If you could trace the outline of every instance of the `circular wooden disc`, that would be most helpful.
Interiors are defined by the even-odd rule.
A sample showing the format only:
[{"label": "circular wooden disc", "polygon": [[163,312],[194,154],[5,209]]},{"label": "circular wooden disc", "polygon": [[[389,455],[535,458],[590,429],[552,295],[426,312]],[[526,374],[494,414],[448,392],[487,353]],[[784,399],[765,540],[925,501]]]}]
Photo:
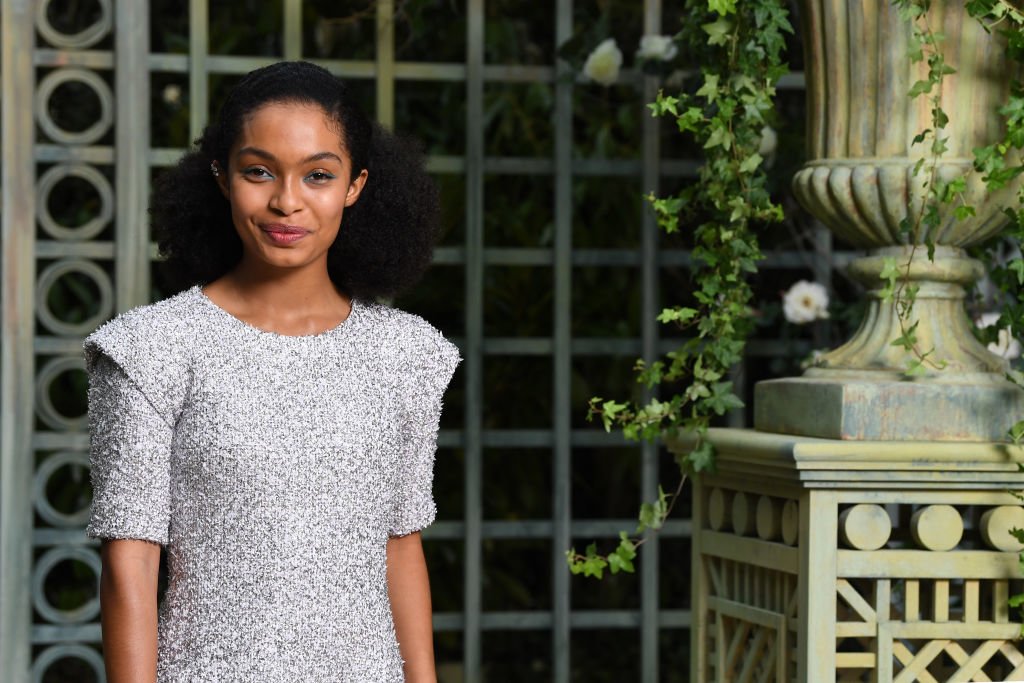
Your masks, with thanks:
[{"label": "circular wooden disc", "polygon": [[1024,546],[1015,537],[1010,534],[1011,529],[1024,529],[1024,509],[1020,506],[1008,505],[993,508],[986,511],[981,517],[981,531],[983,539],[988,546],[996,550],[1010,552],[1019,552],[1024,550]]},{"label": "circular wooden disc", "polygon": [[792,499],[785,502],[782,509],[781,529],[782,539],[785,544],[791,546],[796,545],[799,539],[799,505],[797,501]]},{"label": "circular wooden disc", "polygon": [[922,548],[935,551],[947,551],[955,548],[962,538],[964,529],[963,520],[959,512],[952,505],[929,505],[915,512],[911,520],[911,532],[916,543]]},{"label": "circular wooden disc", "polygon": [[736,492],[733,497],[731,508],[731,520],[734,533],[741,536],[748,535],[754,530],[751,518],[752,509],[747,494],[740,492]]},{"label": "circular wooden disc", "polygon": [[758,537],[764,540],[769,541],[775,540],[779,538],[781,531],[781,512],[779,502],[768,496],[761,496],[758,500],[756,511],[756,530]]},{"label": "circular wooden disc", "polygon": [[839,524],[839,532],[841,539],[847,547],[859,550],[877,550],[886,544],[890,536],[892,528],[892,522],[886,510],[879,505],[871,504],[858,504],[846,510],[841,514]]},{"label": "circular wooden disc", "polygon": [[726,504],[726,497],[724,492],[719,488],[713,488],[708,496],[707,519],[709,527],[715,531],[720,531],[729,523],[729,509]]}]

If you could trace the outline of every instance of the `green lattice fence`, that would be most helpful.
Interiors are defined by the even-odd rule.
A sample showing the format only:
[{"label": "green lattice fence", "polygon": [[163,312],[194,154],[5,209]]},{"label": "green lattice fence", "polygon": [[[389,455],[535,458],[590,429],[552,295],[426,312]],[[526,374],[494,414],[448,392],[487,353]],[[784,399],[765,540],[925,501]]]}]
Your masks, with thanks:
[{"label": "green lattice fence", "polygon": [[[150,180],[196,136],[230,84],[248,70],[278,59],[311,58],[347,78],[379,121],[423,140],[444,199],[446,233],[424,285],[396,304],[424,315],[460,345],[465,359],[449,394],[437,461],[439,520],[425,535],[433,582],[437,649],[442,681],[688,681],[689,528],[684,510],[644,552],[638,574],[597,584],[570,577],[563,550],[628,529],[639,501],[654,497],[658,480],[675,483],[672,463],[652,446],[634,447],[584,421],[586,400],[592,395],[625,396],[634,393],[631,360],[671,348],[654,318],[659,305],[688,288],[686,240],[673,244],[660,237],[640,196],[647,191],[678,186],[694,173],[693,150],[643,109],[660,82],[628,68],[610,89],[586,83],[557,57],[557,48],[603,13],[627,52],[646,33],[675,33],[682,19],[677,3],[633,0],[535,2],[531,0],[234,1],[64,2],[3,1],[3,219],[2,469],[0,475],[0,678],[6,681],[102,681],[97,595],[98,547],[83,535],[89,500],[81,339],[102,320],[166,294],[154,266],[145,213]],[[809,262],[786,235],[777,236],[764,281],[768,298],[799,274],[831,279],[829,233],[809,230],[820,258]],[[770,329],[751,348],[751,363],[736,378],[748,384],[810,348],[806,339],[794,345]],[[784,81],[784,116],[795,122],[802,114],[802,81],[798,73]]]}]

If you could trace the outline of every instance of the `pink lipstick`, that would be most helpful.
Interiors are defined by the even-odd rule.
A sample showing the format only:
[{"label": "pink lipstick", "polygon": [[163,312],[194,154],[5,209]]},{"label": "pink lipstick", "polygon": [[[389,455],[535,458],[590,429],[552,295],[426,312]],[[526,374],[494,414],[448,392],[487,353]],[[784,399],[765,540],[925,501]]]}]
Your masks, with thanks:
[{"label": "pink lipstick", "polygon": [[309,234],[309,231],[301,227],[274,223],[276,224],[262,224],[258,227],[276,244],[283,245],[288,245],[293,244]]}]

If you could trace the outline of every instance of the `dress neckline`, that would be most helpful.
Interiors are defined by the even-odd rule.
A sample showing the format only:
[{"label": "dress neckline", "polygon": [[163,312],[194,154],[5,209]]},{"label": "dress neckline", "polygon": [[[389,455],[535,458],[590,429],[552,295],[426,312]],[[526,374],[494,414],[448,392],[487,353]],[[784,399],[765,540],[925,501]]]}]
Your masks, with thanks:
[{"label": "dress neckline", "polygon": [[236,327],[243,329],[257,336],[288,341],[313,341],[338,335],[350,327],[362,304],[354,297],[350,299],[350,312],[346,318],[333,327],[317,333],[302,335],[288,335],[261,328],[245,321],[232,314],[209,298],[202,289],[202,285],[196,284],[191,289],[194,295],[201,303],[210,308],[221,317],[226,319]]}]

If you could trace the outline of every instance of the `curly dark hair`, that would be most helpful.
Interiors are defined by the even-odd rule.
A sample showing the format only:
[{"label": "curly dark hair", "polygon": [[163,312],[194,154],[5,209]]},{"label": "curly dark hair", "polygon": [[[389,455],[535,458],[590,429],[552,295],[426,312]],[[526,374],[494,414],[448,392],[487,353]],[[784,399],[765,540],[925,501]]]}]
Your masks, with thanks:
[{"label": "curly dark hair", "polygon": [[344,212],[341,229],[328,254],[328,273],[337,288],[350,296],[362,298],[392,297],[415,284],[430,263],[439,231],[439,200],[436,185],[424,169],[421,151],[410,141],[396,137],[371,121],[358,106],[344,83],[325,69],[307,62],[281,62],[250,72],[231,90],[216,120],[208,125],[192,150],[185,154],[176,166],[159,176],[154,186],[150,210],[155,238],[164,261],[162,268],[167,285],[176,291],[217,279],[239,263],[243,246],[234,228],[229,205],[211,173],[211,161],[226,169],[230,150],[240,134],[247,117],[268,103],[317,104],[339,127],[342,145],[351,158],[353,177],[365,168],[369,175],[358,201]]}]

